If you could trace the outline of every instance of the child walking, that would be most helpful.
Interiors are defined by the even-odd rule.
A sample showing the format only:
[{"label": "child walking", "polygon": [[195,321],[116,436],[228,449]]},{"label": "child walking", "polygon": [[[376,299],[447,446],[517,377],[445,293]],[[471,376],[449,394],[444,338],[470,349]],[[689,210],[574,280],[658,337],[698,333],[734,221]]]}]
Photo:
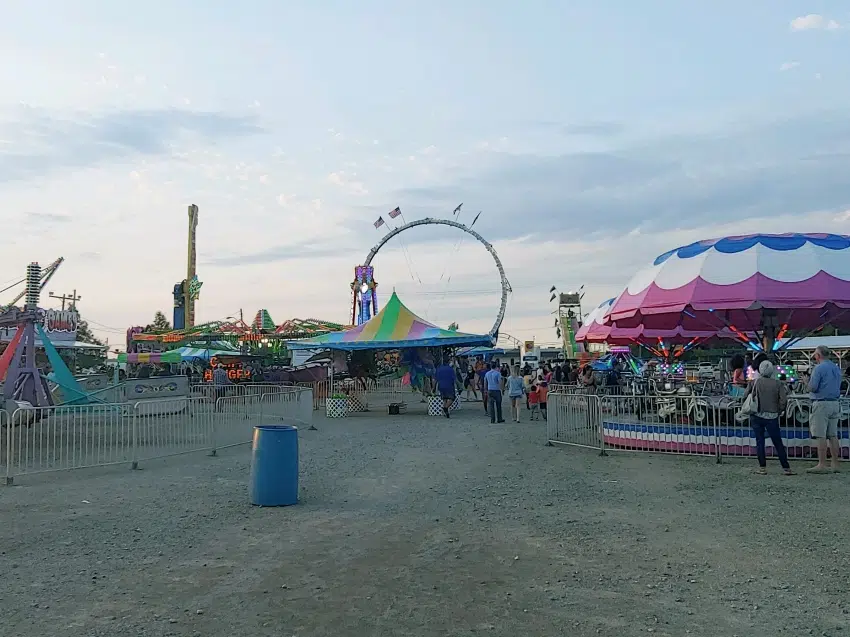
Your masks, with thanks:
[{"label": "child walking", "polygon": [[525,392],[524,383],[523,379],[519,374],[519,366],[514,366],[507,380],[507,386],[508,396],[510,400],[512,417],[518,424],[520,421],[520,402]]},{"label": "child walking", "polygon": [[543,420],[548,420],[547,404],[548,392],[548,382],[544,380],[538,387],[538,402],[540,411],[542,415]]},{"label": "child walking", "polygon": [[530,391],[528,393],[528,399],[530,414],[530,420],[532,421],[536,420],[539,413],[539,396],[537,384],[532,382]]}]

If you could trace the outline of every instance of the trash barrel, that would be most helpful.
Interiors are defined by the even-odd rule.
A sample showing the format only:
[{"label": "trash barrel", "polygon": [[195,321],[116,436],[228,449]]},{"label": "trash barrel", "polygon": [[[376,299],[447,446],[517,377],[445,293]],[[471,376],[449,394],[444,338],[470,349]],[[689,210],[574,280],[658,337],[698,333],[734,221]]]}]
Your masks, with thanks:
[{"label": "trash barrel", "polygon": [[252,504],[260,506],[284,506],[296,504],[298,499],[298,473],[299,469],[298,430],[296,426],[282,425],[261,425],[254,427],[250,476],[250,498]]}]

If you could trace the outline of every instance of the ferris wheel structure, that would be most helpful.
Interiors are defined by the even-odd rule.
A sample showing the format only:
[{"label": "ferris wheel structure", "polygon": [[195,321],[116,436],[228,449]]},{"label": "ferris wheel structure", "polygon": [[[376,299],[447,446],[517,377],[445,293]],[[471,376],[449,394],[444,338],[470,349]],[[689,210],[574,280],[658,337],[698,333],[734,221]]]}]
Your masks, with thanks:
[{"label": "ferris wheel structure", "polygon": [[502,263],[494,247],[481,235],[470,227],[457,221],[449,219],[425,218],[406,223],[393,229],[384,236],[377,245],[372,248],[362,266],[371,270],[371,263],[382,247],[392,239],[403,232],[419,226],[440,225],[455,228],[475,238],[490,254],[498,271],[501,287],[501,296],[500,305],[493,325],[487,334],[494,340],[498,337],[498,333],[505,316],[509,294],[513,291],[508,280]]}]

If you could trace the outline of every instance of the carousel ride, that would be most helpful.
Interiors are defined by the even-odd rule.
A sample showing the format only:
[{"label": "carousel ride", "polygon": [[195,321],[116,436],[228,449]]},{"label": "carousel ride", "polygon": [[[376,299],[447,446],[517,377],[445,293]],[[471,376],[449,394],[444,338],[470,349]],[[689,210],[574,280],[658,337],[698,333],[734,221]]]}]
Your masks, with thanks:
[{"label": "carousel ride", "polygon": [[[577,335],[579,341],[642,346],[669,365],[694,346],[718,342],[748,350],[751,355],[775,355],[827,326],[850,331],[850,236],[829,234],[755,234],[700,241],[665,252],[632,278],[620,295],[599,305],[589,316]],[[616,444],[626,438],[648,447],[658,448],[661,428],[657,431],[645,421],[649,413],[656,422],[689,422],[697,426],[728,427],[718,446],[740,448],[744,454],[755,450],[749,429],[734,421],[734,412],[741,402],[723,383],[714,380],[701,383],[656,382],[638,378],[620,390],[628,395],[621,399],[603,399],[603,409],[616,417],[603,418],[606,441]],[[797,442],[788,451],[808,449],[808,396],[792,394],[783,422]],[[850,419],[850,401],[842,400],[842,420]],[[716,440],[702,428],[698,435]],[[786,376],[785,381],[794,382],[797,374]],[[641,433],[634,434],[637,422]]]}]

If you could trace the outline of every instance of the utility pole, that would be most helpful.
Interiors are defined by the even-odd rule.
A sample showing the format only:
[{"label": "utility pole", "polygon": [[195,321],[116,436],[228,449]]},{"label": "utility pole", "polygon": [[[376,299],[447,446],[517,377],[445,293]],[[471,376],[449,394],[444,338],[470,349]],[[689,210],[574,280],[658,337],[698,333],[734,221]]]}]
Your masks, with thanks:
[{"label": "utility pole", "polygon": [[69,307],[74,307],[77,301],[81,300],[81,296],[77,296],[76,289],[74,289],[71,295],[61,294],[63,295],[56,295],[52,292],[49,292],[49,297],[59,299],[61,302],[61,307],[62,311],[65,311],[66,301],[70,302]]}]

